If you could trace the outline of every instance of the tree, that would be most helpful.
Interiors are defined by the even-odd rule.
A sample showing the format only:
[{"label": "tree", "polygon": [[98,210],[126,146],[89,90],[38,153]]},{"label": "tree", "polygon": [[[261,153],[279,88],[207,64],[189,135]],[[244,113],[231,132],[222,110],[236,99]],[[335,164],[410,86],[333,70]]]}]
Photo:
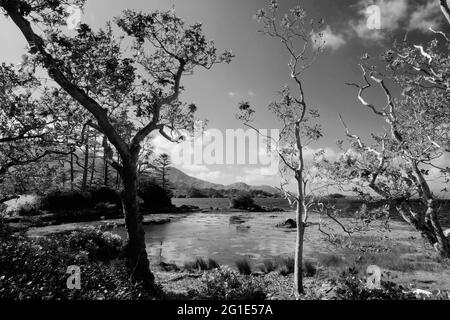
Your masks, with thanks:
[{"label": "tree", "polygon": [[165,153],[163,153],[158,156],[155,162],[155,164],[158,169],[160,173],[162,188],[166,189],[166,184],[167,172],[171,163],[169,155]]},{"label": "tree", "polygon": [[[64,119],[67,114],[58,91],[51,88],[44,88],[39,95],[33,94],[41,84],[31,71],[23,67],[18,68],[11,65],[1,64],[0,69],[0,125],[0,204],[17,197],[18,193],[27,191],[19,187],[20,185],[27,186],[28,191],[34,181],[40,177],[49,166],[41,164],[44,159],[58,159],[65,156],[74,150],[67,147],[66,140],[67,129]],[[33,166],[33,170],[29,170],[29,166]],[[36,182],[35,186],[40,185]]]},{"label": "tree", "polygon": [[[210,70],[216,63],[231,62],[231,53],[218,54],[213,42],[206,41],[200,22],[189,26],[175,15],[174,11],[145,13],[126,10],[115,22],[116,32],[123,32],[122,36],[116,36],[111,22],[105,28],[95,31],[83,23],[71,37],[62,31],[67,15],[64,10],[68,4],[82,6],[85,0],[61,1],[0,0],[0,6],[6,15],[21,31],[29,45],[29,60],[31,64],[44,68],[50,77],[85,111],[93,118],[88,124],[108,138],[105,150],[109,163],[120,173],[124,189],[122,197],[128,236],[126,255],[132,279],[142,281],[147,289],[154,290],[154,277],[149,268],[149,262],[145,248],[144,230],[137,203],[137,164],[142,142],[151,132],[158,132],[168,139],[178,141],[180,129],[192,127],[195,109],[181,102],[179,98],[183,88],[181,82],[183,75],[190,74],[199,66]],[[114,153],[109,143],[115,148],[120,157],[120,164],[114,157]],[[132,45],[124,46],[122,40],[126,36]]]},{"label": "tree", "polygon": [[[373,134],[373,142],[369,144],[356,134],[351,132],[347,125],[343,121],[351,146],[338,161],[333,162],[325,161],[323,166],[330,175],[330,179],[345,185],[353,185],[353,191],[369,199],[375,195],[385,199],[387,203],[386,211],[396,210],[405,221],[421,233],[424,239],[430,243],[441,257],[450,257],[450,245],[449,238],[445,236],[439,219],[440,208],[439,193],[433,192],[430,182],[441,178],[448,184],[449,168],[440,167],[438,163],[445,153],[443,146],[448,136],[450,109],[448,108],[449,96],[445,90],[425,87],[406,80],[407,76],[411,81],[411,74],[399,76],[400,69],[389,56],[390,67],[395,68],[394,76],[390,77],[403,89],[403,96],[394,98],[393,89],[387,84],[387,80],[368,63],[368,56],[364,56],[360,65],[363,78],[363,84],[354,83],[348,84],[358,89],[358,98],[362,105],[386,122],[389,128],[382,134]],[[386,105],[378,106],[365,98],[366,93],[374,84],[379,87],[386,98]],[[420,199],[420,205],[414,205],[414,199]]]},{"label": "tree", "polygon": [[[283,87],[279,94],[279,99],[272,103],[269,107],[281,122],[283,126],[276,144],[278,145],[277,152],[282,161],[281,173],[284,178],[281,188],[287,198],[291,203],[296,205],[297,232],[295,250],[294,291],[297,297],[303,292],[303,285],[302,266],[304,233],[308,218],[308,209],[311,204],[308,200],[307,194],[308,172],[304,156],[304,152],[307,146],[321,137],[321,126],[315,122],[319,116],[318,111],[311,108],[306,99],[303,82],[304,73],[316,59],[323,47],[322,35],[319,31],[323,25],[323,21],[307,20],[305,11],[299,6],[295,7],[287,14],[280,18],[278,14],[278,1],[271,0],[268,8],[257,11],[257,18],[264,28],[260,31],[269,37],[279,40],[289,55],[290,60],[288,65],[291,77],[296,87],[296,93],[292,93],[289,86]],[[248,102],[242,102],[239,107],[240,113],[239,118],[249,127],[259,132],[251,123],[254,119],[254,111]],[[287,185],[293,175],[296,182],[297,194],[288,191]]]}]

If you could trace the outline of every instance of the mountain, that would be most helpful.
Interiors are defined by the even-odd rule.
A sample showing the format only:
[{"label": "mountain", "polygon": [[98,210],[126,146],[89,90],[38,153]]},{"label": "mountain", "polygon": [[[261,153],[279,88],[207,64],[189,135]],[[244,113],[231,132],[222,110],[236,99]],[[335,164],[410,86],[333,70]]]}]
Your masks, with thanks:
[{"label": "mountain", "polygon": [[228,185],[218,184],[205,181],[188,175],[177,168],[172,167],[168,169],[168,180],[171,184],[174,190],[176,195],[187,195],[189,191],[194,188],[200,190],[211,189],[219,191],[232,191],[230,190],[248,191],[261,194],[265,193],[276,196],[280,195],[280,191],[271,186],[266,185],[256,186],[252,186],[242,182],[235,183]]}]

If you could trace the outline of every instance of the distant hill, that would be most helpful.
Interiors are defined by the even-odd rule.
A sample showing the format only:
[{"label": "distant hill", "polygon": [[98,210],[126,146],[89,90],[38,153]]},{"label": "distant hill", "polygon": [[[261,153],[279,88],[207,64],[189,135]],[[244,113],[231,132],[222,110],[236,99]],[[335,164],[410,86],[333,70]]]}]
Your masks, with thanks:
[{"label": "distant hill", "polygon": [[209,182],[188,175],[177,168],[172,167],[168,169],[168,179],[174,190],[176,196],[189,196],[190,191],[194,188],[203,191],[209,191],[206,193],[211,194],[211,190],[215,190],[221,193],[225,193],[228,195],[232,190],[247,191],[263,196],[267,194],[266,196],[280,196],[280,191],[271,186],[266,185],[256,186],[252,186],[242,182],[235,183],[228,185],[218,184]]}]

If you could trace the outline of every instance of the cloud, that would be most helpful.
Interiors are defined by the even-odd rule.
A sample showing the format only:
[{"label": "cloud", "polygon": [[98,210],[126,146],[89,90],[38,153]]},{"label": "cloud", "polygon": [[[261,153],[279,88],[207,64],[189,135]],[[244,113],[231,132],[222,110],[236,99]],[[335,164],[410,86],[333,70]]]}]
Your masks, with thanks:
[{"label": "cloud", "polygon": [[437,1],[431,1],[418,7],[411,15],[408,28],[411,30],[427,31],[431,25],[433,27],[437,27],[441,24],[442,18],[441,13],[439,5]]},{"label": "cloud", "polygon": [[226,177],[226,174],[220,171],[216,170],[216,171],[205,172],[201,172],[196,174],[193,174],[193,176],[199,179],[215,183],[220,183],[222,182],[217,180],[222,179]]},{"label": "cloud", "polygon": [[230,91],[229,93],[228,91],[228,96],[231,97],[235,97],[236,96],[236,92]]},{"label": "cloud", "polygon": [[248,92],[248,96],[253,97],[256,95],[252,90],[249,90]]},{"label": "cloud", "polygon": [[[358,11],[360,18],[356,21],[353,20],[349,22],[350,27],[359,38],[371,41],[376,41],[384,39],[386,32],[384,31],[391,31],[400,28],[402,21],[408,17],[408,0],[377,0],[373,1],[369,0],[361,0],[357,5]],[[368,22],[372,15],[377,14],[377,12],[367,9],[374,5],[377,6],[379,9],[381,23],[380,30],[369,28]]]},{"label": "cloud", "polygon": [[343,35],[333,33],[330,26],[328,24],[325,29],[321,32],[322,34],[322,38],[320,38],[318,34],[312,34],[311,38],[312,38],[314,46],[317,50],[317,47],[322,43],[324,48],[329,48],[333,51],[337,50],[341,47],[346,44],[346,40],[345,40]]},{"label": "cloud", "polygon": [[[409,31],[419,31],[426,32],[430,26],[438,27],[441,24],[442,18],[438,1],[430,0],[411,1],[405,0],[360,0],[356,6],[358,12],[359,18],[355,19],[349,21],[349,34],[355,36],[367,41],[381,41],[391,32],[400,30]],[[377,12],[369,9],[374,6],[378,6],[380,15],[380,29],[369,28],[369,20],[376,17]]]}]

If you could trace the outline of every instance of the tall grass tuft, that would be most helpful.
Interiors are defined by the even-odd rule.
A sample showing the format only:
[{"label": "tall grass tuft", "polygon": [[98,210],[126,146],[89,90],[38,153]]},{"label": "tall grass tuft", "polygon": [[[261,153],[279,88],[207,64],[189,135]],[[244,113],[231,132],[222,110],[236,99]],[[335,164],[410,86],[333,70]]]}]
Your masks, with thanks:
[{"label": "tall grass tuft", "polygon": [[220,266],[214,259],[210,258],[206,259],[198,257],[194,261],[186,262],[184,265],[184,269],[190,271],[202,271],[211,270],[219,267]]},{"label": "tall grass tuft", "polygon": [[295,263],[295,261],[293,257],[282,257],[277,260],[278,272],[281,275],[286,276],[286,275],[294,273]]},{"label": "tall grass tuft", "polygon": [[277,267],[274,261],[270,259],[266,259],[261,263],[263,263],[259,268],[262,272],[267,274],[276,270]]},{"label": "tall grass tuft", "polygon": [[236,266],[238,269],[239,273],[245,275],[249,275],[252,273],[252,269],[250,263],[247,259],[244,259],[236,261]]}]

